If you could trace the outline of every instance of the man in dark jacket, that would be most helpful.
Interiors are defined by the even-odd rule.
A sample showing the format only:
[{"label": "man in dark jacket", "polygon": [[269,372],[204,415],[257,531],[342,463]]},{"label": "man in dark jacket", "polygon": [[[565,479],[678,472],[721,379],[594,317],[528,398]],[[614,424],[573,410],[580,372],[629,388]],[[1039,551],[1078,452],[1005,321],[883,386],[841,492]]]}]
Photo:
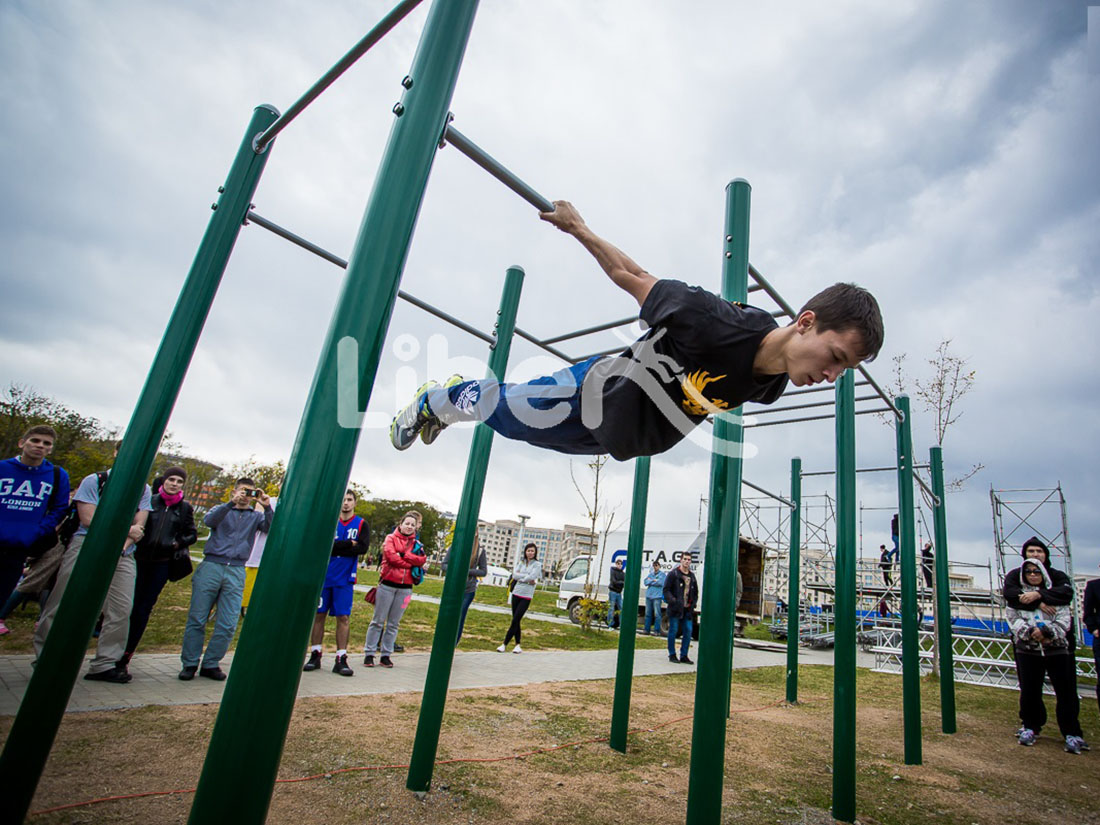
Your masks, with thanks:
[{"label": "man in dark jacket", "polygon": [[[1024,559],[1035,559],[1040,561],[1048,573],[1051,583],[1049,587],[1043,586],[1036,591],[1032,590],[1026,592],[1018,568],[1007,573],[1004,580],[1003,595],[1008,606],[1018,610],[1041,610],[1049,616],[1054,616],[1057,607],[1063,607],[1072,603],[1074,592],[1072,582],[1066,573],[1051,567],[1048,547],[1037,537],[1033,536],[1024,542],[1021,554]],[[1072,625],[1068,637],[1071,648],[1076,648],[1076,638]]]},{"label": "man in dark jacket", "polygon": [[[1100,577],[1089,581],[1086,585],[1083,598],[1083,610],[1082,621],[1093,637],[1092,645],[1094,660],[1096,664],[1096,673],[1100,675]],[[1100,706],[1100,681],[1098,681],[1096,691],[1098,706]]]},{"label": "man in dark jacket", "polygon": [[623,607],[622,594],[625,583],[625,577],[622,560],[618,559],[612,564],[610,572],[610,581],[608,587],[608,606],[607,623],[610,628],[618,628],[620,624],[620,615]]},{"label": "man in dark jacket", "polygon": [[[699,597],[698,582],[692,570],[692,556],[690,551],[684,551],[681,555],[679,566],[673,569],[666,577],[663,591],[665,600],[668,606],[667,613],[669,620],[668,645],[669,661],[687,664],[693,664],[688,655],[692,635],[694,611]],[[679,659],[676,655],[675,642],[678,635],[682,636]]]},{"label": "man in dark jacket", "polygon": [[184,499],[183,488],[187,474],[183,467],[173,466],[164,471],[151,500],[152,509],[147,519],[144,537],[137,543],[134,555],[136,566],[136,578],[134,600],[125,652],[118,666],[125,671],[143,635],[151,612],[168,580],[177,580],[185,576],[170,576],[173,559],[182,555],[189,558],[189,548],[198,540],[192,504]]}]

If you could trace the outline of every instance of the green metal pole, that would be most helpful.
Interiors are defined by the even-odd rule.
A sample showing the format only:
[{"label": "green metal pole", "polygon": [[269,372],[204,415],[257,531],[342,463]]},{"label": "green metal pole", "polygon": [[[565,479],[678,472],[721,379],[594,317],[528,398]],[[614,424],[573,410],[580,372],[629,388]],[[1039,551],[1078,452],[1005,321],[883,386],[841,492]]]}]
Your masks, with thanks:
[{"label": "green metal pole", "polygon": [[949,566],[946,509],[946,500],[943,467],[942,447],[933,445],[930,449],[930,463],[933,493],[940,501],[933,509],[934,524],[937,615],[937,631],[940,669],[940,695],[941,701],[942,733],[953,734],[957,731],[956,718],[953,643],[950,617]]},{"label": "green metal pole", "polygon": [[[698,658],[686,821],[690,825],[711,825],[720,822],[724,775],[725,745],[731,678],[735,588],[739,546],[743,429],[740,417],[741,407],[715,417],[707,533],[705,549],[706,585],[702,590]],[[751,186],[741,178],[727,185],[725,255],[723,263],[722,298],[744,302],[747,292]]]},{"label": "green metal pole", "polygon": [[856,716],[856,489],[854,372],[848,369],[837,381],[835,395],[836,465],[836,508],[834,676],[833,777],[833,798],[832,813],[835,819],[845,822],[855,822]]},{"label": "green metal pole", "polygon": [[920,677],[920,643],[918,618],[916,552],[913,482],[912,434],[910,407],[910,399],[905,395],[895,398],[895,405],[902,414],[895,427],[896,433],[898,477],[899,541],[902,606],[902,634],[904,757],[905,764],[918,765],[922,763]]},{"label": "green metal pole", "polygon": [[638,615],[639,590],[642,568],[650,468],[650,458],[644,455],[636,460],[624,590],[612,717],[609,742],[612,749],[625,753],[626,749]]},{"label": "green metal pole", "polygon": [[[477,6],[476,0],[449,0],[432,4],[405,90],[373,187],[309,393],[265,555],[265,575],[258,579],[218,714],[189,820],[192,825],[229,821],[242,825],[260,825],[266,818],[331,546],[332,532],[357,445],[361,415],[348,415],[340,401],[350,395],[358,398],[358,410],[364,409],[371,393],[407,253]],[[339,366],[349,349],[354,357],[354,375],[342,375]]]},{"label": "green metal pole", "polygon": [[8,790],[3,796],[1,821],[20,822],[27,812],[59,726],[87,646],[115,570],[117,560],[176,399],[268,155],[255,155],[251,141],[278,117],[278,112],[268,105],[255,109],[178,299],[125,434],[125,438],[92,525],[79,553],[72,579],[81,585],[67,588],[0,757],[0,773]]},{"label": "green metal pole", "polygon": [[[449,562],[443,590],[406,785],[410,791],[428,791],[430,787],[452,666],[462,601],[469,570],[470,553],[477,530],[477,525],[494,433],[485,423],[479,423],[475,430],[462,491]],[[499,309],[495,343],[489,359],[489,376],[503,382],[510,350],[524,275],[522,268],[514,266],[508,269]]]},{"label": "green metal pole", "polygon": [[796,457],[791,460],[791,500],[794,505],[790,517],[789,568],[788,597],[787,648],[786,702],[793,704],[797,702],[799,631],[800,575],[801,490],[801,459]]}]

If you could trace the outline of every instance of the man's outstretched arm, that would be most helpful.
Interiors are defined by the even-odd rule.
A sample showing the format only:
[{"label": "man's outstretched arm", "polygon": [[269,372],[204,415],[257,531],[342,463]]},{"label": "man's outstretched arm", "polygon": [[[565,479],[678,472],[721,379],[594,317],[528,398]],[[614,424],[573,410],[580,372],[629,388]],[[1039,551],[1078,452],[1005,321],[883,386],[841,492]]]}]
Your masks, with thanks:
[{"label": "man's outstretched arm", "polygon": [[592,255],[614,283],[633,296],[641,307],[657,279],[619,249],[590,230],[574,207],[568,201],[554,201],[555,211],[540,213],[540,217],[578,240]]}]

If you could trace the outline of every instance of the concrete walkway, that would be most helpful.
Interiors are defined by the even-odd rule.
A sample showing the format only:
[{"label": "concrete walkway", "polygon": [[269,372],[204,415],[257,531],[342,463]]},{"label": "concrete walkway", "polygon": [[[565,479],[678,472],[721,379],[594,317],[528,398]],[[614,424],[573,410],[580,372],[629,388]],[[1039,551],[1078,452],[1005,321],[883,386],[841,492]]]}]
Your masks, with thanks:
[{"label": "concrete walkway", "polygon": [[[616,649],[592,651],[529,651],[522,654],[456,651],[450,684],[452,689],[497,687],[549,682],[614,678],[617,656]],[[198,677],[187,683],[176,678],[180,668],[179,654],[138,654],[129,666],[134,680],[125,686],[77,679],[67,708],[69,712],[100,710],[153,705],[205,704],[219,702],[226,683]],[[335,656],[326,652],[321,670],[302,674],[297,697],[385,694],[422,691],[430,653],[395,654],[395,668],[364,668],[361,653],[348,658],[356,674],[346,678],[330,672]],[[15,715],[31,674],[32,655],[0,656],[0,715]],[[670,663],[663,650],[636,650],[634,676],[686,672],[696,667]],[[734,654],[734,666],[741,669],[785,664],[785,649],[769,645],[764,650],[738,646]],[[800,650],[801,664],[832,664],[832,651]],[[222,668],[231,674],[232,660],[232,653],[222,661]],[[870,666],[869,657],[859,660],[860,666]]]}]

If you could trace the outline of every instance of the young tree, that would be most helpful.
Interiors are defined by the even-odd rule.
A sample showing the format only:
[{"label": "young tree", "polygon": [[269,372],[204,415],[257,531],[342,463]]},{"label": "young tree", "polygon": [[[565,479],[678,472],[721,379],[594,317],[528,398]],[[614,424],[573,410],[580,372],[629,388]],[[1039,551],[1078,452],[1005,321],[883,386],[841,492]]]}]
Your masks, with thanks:
[{"label": "young tree", "polygon": [[[911,380],[906,371],[904,354],[893,358],[893,380],[890,388],[895,395],[906,394],[911,381],[913,388],[912,393],[924,411],[933,413],[935,424],[935,444],[943,446],[948,429],[962,417],[961,400],[974,389],[976,381],[976,371],[968,368],[968,360],[951,352],[951,339],[944,339],[939,343],[933,356],[926,360],[931,372],[926,376],[913,376]],[[961,475],[945,483],[948,492],[955,492],[963,489],[967,481],[984,468],[984,464],[979,462]],[[891,427],[894,423],[894,417],[888,414],[885,419]]]},{"label": "young tree", "polygon": [[[602,537],[604,544],[608,533],[613,529],[617,505],[608,505],[605,493],[600,492],[601,474],[610,458],[606,455],[596,455],[586,464],[592,477],[592,493],[588,495],[583,491],[575,475],[572,460],[569,465],[571,480],[582,501],[585,517],[589,522],[591,534],[595,537]],[[593,598],[594,586],[590,580],[598,557],[594,555],[586,573],[583,597],[587,600]],[[602,529],[597,532],[597,526],[602,520]]]}]

